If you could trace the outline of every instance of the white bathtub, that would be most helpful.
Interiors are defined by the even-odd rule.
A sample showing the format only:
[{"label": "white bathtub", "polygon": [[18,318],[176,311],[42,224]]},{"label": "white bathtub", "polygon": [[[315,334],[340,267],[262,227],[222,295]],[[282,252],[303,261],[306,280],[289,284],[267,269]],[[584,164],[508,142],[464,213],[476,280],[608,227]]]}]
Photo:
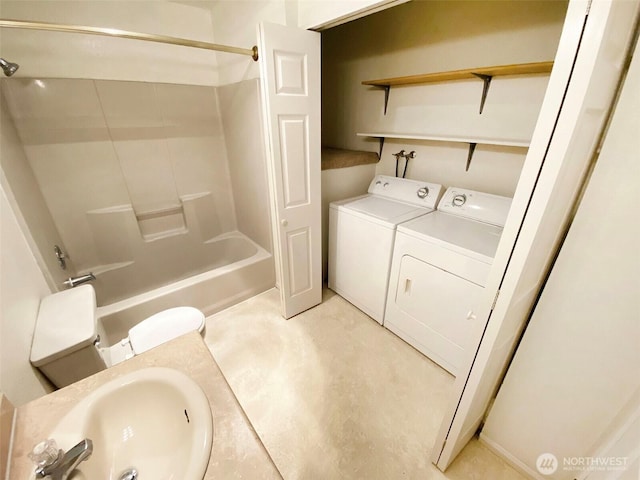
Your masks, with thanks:
[{"label": "white bathtub", "polygon": [[158,288],[106,305],[97,307],[103,345],[112,345],[128,335],[128,330],[145,318],[167,308],[179,306],[192,306],[198,308],[207,316],[212,314],[273,287],[275,283],[274,258],[271,254],[244,235],[238,232],[229,237],[230,242],[221,245],[229,255],[224,264]]}]

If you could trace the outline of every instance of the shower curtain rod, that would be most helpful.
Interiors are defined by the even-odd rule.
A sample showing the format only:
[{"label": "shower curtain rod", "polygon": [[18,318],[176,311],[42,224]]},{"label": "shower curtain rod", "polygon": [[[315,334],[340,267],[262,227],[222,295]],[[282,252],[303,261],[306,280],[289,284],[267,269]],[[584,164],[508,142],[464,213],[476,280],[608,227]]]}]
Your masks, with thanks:
[{"label": "shower curtain rod", "polygon": [[140,33],[110,28],[83,26],[53,23],[49,22],[38,22],[4,19],[0,19],[0,27],[5,28],[10,28],[40,30],[108,36],[154,42],[197,48],[251,56],[255,62],[258,60],[258,49],[255,45],[250,49],[229,46],[162,35]]}]

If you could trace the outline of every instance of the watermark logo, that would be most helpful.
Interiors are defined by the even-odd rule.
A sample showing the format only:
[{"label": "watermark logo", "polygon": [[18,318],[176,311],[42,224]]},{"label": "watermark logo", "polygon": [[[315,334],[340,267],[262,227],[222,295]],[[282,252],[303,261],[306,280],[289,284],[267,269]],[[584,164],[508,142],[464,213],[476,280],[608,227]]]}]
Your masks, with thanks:
[{"label": "watermark logo", "polygon": [[539,473],[543,475],[550,475],[554,473],[558,468],[559,463],[556,457],[551,453],[542,453],[537,459],[536,463],[536,467]]},{"label": "watermark logo", "polygon": [[562,462],[559,462],[557,457],[551,453],[544,453],[539,455],[536,461],[536,468],[539,473],[546,476],[553,475],[560,467],[563,471],[582,472],[592,472],[599,471],[603,472],[610,471],[623,471],[627,469],[628,457],[563,457]]}]

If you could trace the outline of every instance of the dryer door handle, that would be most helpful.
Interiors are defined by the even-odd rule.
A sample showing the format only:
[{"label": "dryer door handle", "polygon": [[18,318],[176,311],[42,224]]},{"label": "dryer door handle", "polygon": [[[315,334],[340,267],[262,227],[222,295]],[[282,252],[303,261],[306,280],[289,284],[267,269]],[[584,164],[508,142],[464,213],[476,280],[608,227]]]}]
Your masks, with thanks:
[{"label": "dryer door handle", "polygon": [[476,318],[477,318],[475,314],[471,309],[467,314],[466,319],[469,320],[476,320]]},{"label": "dryer door handle", "polygon": [[412,282],[410,278],[405,278],[404,285],[404,293],[408,295],[412,294],[411,293],[411,284]]}]

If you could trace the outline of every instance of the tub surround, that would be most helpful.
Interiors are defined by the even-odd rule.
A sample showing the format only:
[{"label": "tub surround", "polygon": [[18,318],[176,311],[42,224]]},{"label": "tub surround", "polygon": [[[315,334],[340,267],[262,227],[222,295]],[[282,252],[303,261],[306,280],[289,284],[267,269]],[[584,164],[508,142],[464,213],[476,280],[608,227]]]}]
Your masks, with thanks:
[{"label": "tub surround", "polygon": [[261,134],[262,124],[260,115],[261,107],[261,93],[258,79],[251,79],[216,88],[217,95],[227,151],[229,173],[238,229],[266,250],[272,253],[272,237],[270,221],[271,214],[269,206],[267,164],[264,148],[264,141]]},{"label": "tub surround", "polygon": [[209,400],[213,416],[214,435],[211,455],[204,480],[219,478],[281,479],[280,474],[256,434],[199,334],[192,332],[109,369],[19,407],[17,411],[17,419],[11,456],[11,478],[28,478],[34,467],[27,456],[37,442],[45,438],[60,418],[64,415],[79,401],[99,386],[118,376],[143,368],[154,366],[173,368],[186,374],[199,384]]},{"label": "tub surround", "polygon": [[235,254],[222,236],[238,229],[229,172],[226,144],[215,88],[190,85],[55,78],[39,79],[17,78],[3,80],[2,89],[9,117],[13,121],[27,161],[68,255],[73,261],[78,274],[94,271],[103,287],[98,290],[99,304],[107,304],[199,272],[205,264],[211,269],[227,261],[225,253]]},{"label": "tub surround", "polygon": [[[254,253],[246,258],[198,274],[126,299],[107,305],[98,307],[99,323],[104,327],[103,346],[110,346],[128,335],[128,331],[142,320],[158,312],[177,306],[191,306],[200,309],[206,317],[273,287],[275,283],[274,259],[271,254],[239,232],[236,233],[233,241],[253,249]],[[100,287],[96,281],[96,291]]]}]

